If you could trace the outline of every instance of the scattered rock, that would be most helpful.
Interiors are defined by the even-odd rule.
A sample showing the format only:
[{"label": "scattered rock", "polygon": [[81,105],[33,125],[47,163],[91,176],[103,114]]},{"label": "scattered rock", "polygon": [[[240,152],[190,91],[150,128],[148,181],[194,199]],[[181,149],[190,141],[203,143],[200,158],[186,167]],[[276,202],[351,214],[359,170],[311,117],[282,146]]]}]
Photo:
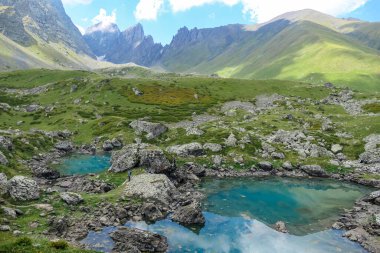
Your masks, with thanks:
[{"label": "scattered rock", "polygon": [[81,195],[76,193],[70,192],[64,192],[60,194],[60,197],[66,204],[71,205],[77,205],[83,202],[85,202],[84,201]]},{"label": "scattered rock", "polygon": [[322,168],[321,166],[317,165],[303,165],[299,168],[306,173],[311,176],[318,177],[326,177],[328,176],[326,172]]},{"label": "scattered rock", "polygon": [[164,215],[155,204],[151,203],[144,203],[142,207],[141,207],[144,220],[150,221],[151,222],[159,220],[164,218]]},{"label": "scattered rock", "polygon": [[172,220],[186,226],[193,225],[204,225],[205,223],[205,219],[202,213],[201,207],[199,203],[195,201],[191,202],[193,203],[187,205],[178,207],[173,213],[171,217]]},{"label": "scattered rock", "polygon": [[9,225],[0,225],[0,231],[10,231],[11,229]]},{"label": "scattered rock", "polygon": [[0,173],[0,196],[6,193],[7,193],[8,188],[7,183],[8,182],[7,177],[4,173]]},{"label": "scattered rock", "polygon": [[223,157],[219,155],[215,155],[213,156],[212,157],[212,161],[214,166],[217,167],[221,166],[223,162]]},{"label": "scattered rock", "polygon": [[269,171],[273,170],[273,165],[269,162],[265,161],[263,162],[259,162],[258,165],[259,168],[265,171]]},{"label": "scattered rock", "polygon": [[144,132],[146,133],[146,137],[148,140],[153,139],[166,132],[168,129],[166,126],[160,123],[153,123],[141,120],[136,120],[132,122],[131,121],[130,126],[139,134],[140,134]]},{"label": "scattered rock", "polygon": [[200,136],[204,134],[204,131],[199,129],[200,128],[193,127],[189,127],[191,128],[187,128],[186,131],[186,135],[188,136],[193,135]]},{"label": "scattered rock", "polygon": [[277,221],[279,222],[276,222],[274,227],[276,231],[283,233],[288,233],[288,231],[286,227],[285,222],[281,221]]},{"label": "scattered rock", "polygon": [[74,148],[74,145],[69,141],[62,141],[58,142],[55,146],[55,148],[61,151],[67,152],[71,152]]},{"label": "scattered rock", "polygon": [[138,89],[139,88],[133,87],[132,90],[136,96],[142,96],[143,94],[143,92]]},{"label": "scattered rock", "polygon": [[166,175],[162,174],[140,174],[132,177],[130,182],[125,182],[125,188],[123,194],[124,197],[135,198],[147,200],[164,204],[166,205],[169,204],[172,198],[172,194],[176,191],[176,188]]},{"label": "scattered rock", "polygon": [[111,164],[109,171],[114,172],[120,172],[124,171],[129,170],[138,166],[145,167],[147,168],[149,172],[156,173],[163,173],[170,172],[172,168],[171,164],[161,149],[155,146],[146,144],[131,144],[127,145],[120,150],[112,153]]},{"label": "scattered rock", "polygon": [[8,165],[9,162],[5,155],[0,151],[0,165]]},{"label": "scattered rock", "polygon": [[26,201],[27,200],[34,200],[39,198],[40,197],[39,188],[36,182],[36,181],[33,180],[23,176],[16,176],[14,177],[8,181],[8,190],[11,197],[16,200]]},{"label": "scattered rock", "polygon": [[203,146],[199,143],[196,142],[192,143],[180,145],[177,145],[166,148],[169,153],[175,154],[179,156],[185,157],[192,156],[200,156],[204,154]]},{"label": "scattered rock", "polygon": [[141,230],[136,228],[122,227],[118,227],[118,229],[110,234],[110,236],[115,243],[113,250],[113,252],[166,252],[168,248],[168,244],[167,239],[163,236],[147,231]]},{"label": "scattered rock", "polygon": [[205,143],[203,146],[203,147],[205,150],[209,150],[213,152],[220,152],[222,150],[222,146],[220,144],[212,143]]},{"label": "scattered rock", "polygon": [[271,155],[272,158],[275,159],[285,159],[285,155],[283,153],[277,152],[273,152]]},{"label": "scattered rock", "polygon": [[107,140],[103,143],[102,147],[104,151],[112,151],[114,147],[112,144],[111,140]]},{"label": "scattered rock", "polygon": [[333,144],[331,147],[331,151],[335,154],[336,154],[342,151],[343,150],[343,146],[342,146],[339,144]]},{"label": "scattered rock", "polygon": [[17,214],[15,209],[9,208],[4,206],[0,208],[2,209],[2,211],[6,217],[7,216],[14,218],[17,218]]},{"label": "scattered rock", "polygon": [[234,134],[232,132],[227,139],[225,141],[225,145],[229,147],[235,147],[237,144],[237,140]]},{"label": "scattered rock", "polygon": [[12,139],[8,137],[2,136],[0,136],[0,147],[2,147],[7,150],[11,151],[13,148],[13,146]]},{"label": "scattered rock", "polygon": [[111,141],[112,146],[115,148],[121,148],[123,144],[122,143],[119,139],[115,138],[114,137]]}]

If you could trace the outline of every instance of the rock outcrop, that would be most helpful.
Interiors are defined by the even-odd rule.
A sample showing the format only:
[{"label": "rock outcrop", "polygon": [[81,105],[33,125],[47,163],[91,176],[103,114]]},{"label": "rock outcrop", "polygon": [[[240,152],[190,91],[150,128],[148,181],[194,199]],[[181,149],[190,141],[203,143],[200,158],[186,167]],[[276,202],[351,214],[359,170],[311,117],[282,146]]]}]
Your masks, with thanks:
[{"label": "rock outcrop", "polygon": [[145,136],[148,140],[153,139],[166,132],[168,129],[166,126],[160,123],[152,123],[147,121],[141,120],[136,120],[132,122],[131,121],[130,126],[139,134],[146,133],[146,136]]},{"label": "rock outcrop", "polygon": [[190,143],[181,145],[177,145],[166,148],[169,153],[175,154],[179,156],[185,157],[192,156],[199,156],[204,154],[203,146],[199,143],[195,142],[194,143]]},{"label": "rock outcrop", "polygon": [[135,198],[147,200],[152,202],[156,202],[162,204],[167,205],[171,202],[173,194],[176,192],[176,188],[166,175],[162,174],[140,174],[132,177],[130,182],[125,182],[125,188],[123,192],[123,198]]},{"label": "rock outcrop", "polygon": [[70,205],[77,205],[83,202],[85,202],[84,201],[81,195],[77,193],[69,192],[64,192],[60,194],[60,198],[67,204]]},{"label": "rock outcrop", "polygon": [[15,176],[8,181],[8,191],[10,195],[13,199],[22,201],[39,199],[40,195],[40,191],[36,181],[33,180],[23,176]]},{"label": "rock outcrop", "polygon": [[171,217],[172,220],[186,226],[193,225],[204,225],[205,223],[205,219],[202,213],[201,206],[197,201],[194,201],[189,204],[182,206],[178,207],[173,213]]},{"label": "rock outcrop", "polygon": [[321,166],[317,165],[304,165],[299,168],[306,173],[311,176],[318,177],[327,177],[328,175],[325,170],[323,170]]},{"label": "rock outcrop", "polygon": [[146,144],[131,144],[127,145],[120,150],[112,153],[111,164],[109,171],[114,172],[120,172],[132,169],[139,166],[142,167],[146,167],[149,172],[154,173],[166,173],[171,171],[172,165],[166,157],[163,151],[159,148],[155,146]]},{"label": "rock outcrop", "polygon": [[168,248],[168,244],[167,239],[163,236],[147,231],[141,230],[136,228],[122,227],[118,227],[118,229],[110,234],[110,236],[115,243],[113,250],[113,252],[166,252]]}]

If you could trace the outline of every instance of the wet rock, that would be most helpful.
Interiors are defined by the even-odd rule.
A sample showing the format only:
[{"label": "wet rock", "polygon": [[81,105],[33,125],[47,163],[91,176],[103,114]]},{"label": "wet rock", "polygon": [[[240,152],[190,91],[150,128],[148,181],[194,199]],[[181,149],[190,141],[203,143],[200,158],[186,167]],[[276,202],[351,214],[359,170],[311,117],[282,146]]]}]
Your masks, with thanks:
[{"label": "wet rock", "polygon": [[153,139],[166,132],[168,129],[166,126],[160,123],[153,123],[141,120],[136,120],[132,122],[131,121],[130,125],[138,134],[145,133],[146,133],[146,137],[148,140]]},{"label": "wet rock", "polygon": [[269,171],[273,170],[273,165],[269,162],[263,161],[265,162],[259,162],[258,165],[259,168],[265,171]]},{"label": "wet rock", "polygon": [[175,154],[179,156],[185,157],[192,156],[200,156],[204,154],[203,146],[199,143],[196,142],[192,143],[180,145],[177,145],[166,148],[169,153]]},{"label": "wet rock", "polygon": [[328,176],[326,172],[322,168],[321,166],[317,165],[303,165],[299,168],[306,173],[311,176],[320,177],[326,177]]},{"label": "wet rock", "polygon": [[144,203],[142,207],[141,207],[144,220],[151,221],[156,221],[164,218],[164,216],[163,214],[157,206],[158,205],[156,205],[152,203]]},{"label": "wet rock", "polygon": [[19,200],[23,201],[28,200],[34,200],[39,198],[40,197],[39,188],[36,182],[36,181],[33,180],[23,176],[16,176],[14,177],[8,181],[8,190],[11,197],[15,200]]},{"label": "wet rock", "polygon": [[7,165],[9,162],[5,155],[0,151],[0,165]]},{"label": "wet rock", "polygon": [[60,194],[60,197],[66,204],[71,205],[77,205],[83,202],[85,202],[84,201],[81,195],[76,193],[70,192],[64,192]]},{"label": "wet rock", "polygon": [[134,228],[124,227],[118,227],[118,229],[110,234],[110,236],[115,243],[113,250],[115,252],[166,252],[168,248],[168,244],[167,239],[163,236],[147,231],[142,230]]},{"label": "wet rock", "polygon": [[55,146],[55,148],[61,151],[68,152],[72,151],[74,149],[74,145],[69,141],[62,141],[58,142]]},{"label": "wet rock", "polygon": [[193,225],[204,225],[205,223],[205,219],[202,213],[200,203],[199,203],[195,201],[190,204],[183,206],[178,207],[173,213],[171,217],[172,220],[186,226]]},{"label": "wet rock", "polygon": [[0,196],[6,193],[7,193],[8,188],[7,183],[8,182],[7,177],[4,173],[0,173]]},{"label": "wet rock", "polygon": [[166,175],[162,174],[140,174],[132,177],[130,182],[125,182],[125,188],[123,192],[123,197],[134,198],[142,199],[167,205],[171,202],[173,192],[175,192],[176,188]]},{"label": "wet rock", "polygon": [[288,233],[288,231],[286,227],[285,222],[281,221],[277,221],[279,222],[276,222],[274,227],[276,231],[283,233]]},{"label": "wet rock", "polygon": [[203,147],[205,150],[209,150],[213,152],[220,152],[222,150],[222,146],[220,144],[212,143],[205,143],[203,146]]}]

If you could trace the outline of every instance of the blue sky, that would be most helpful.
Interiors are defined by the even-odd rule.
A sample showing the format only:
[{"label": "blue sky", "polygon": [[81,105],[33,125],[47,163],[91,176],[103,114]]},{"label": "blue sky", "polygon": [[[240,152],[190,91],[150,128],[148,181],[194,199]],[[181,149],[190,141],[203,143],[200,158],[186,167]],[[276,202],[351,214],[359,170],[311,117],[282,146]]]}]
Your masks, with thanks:
[{"label": "blue sky", "polygon": [[76,25],[84,29],[101,20],[108,22],[115,22],[119,27],[122,30],[139,22],[144,26],[145,33],[152,35],[155,40],[164,44],[169,43],[172,37],[180,27],[186,26],[190,28],[196,27],[200,28],[221,26],[222,25],[239,23],[245,24],[268,21],[276,16],[285,12],[298,10],[308,8],[315,9],[339,17],[353,17],[368,21],[380,21],[380,0],[63,0],[66,11]]}]

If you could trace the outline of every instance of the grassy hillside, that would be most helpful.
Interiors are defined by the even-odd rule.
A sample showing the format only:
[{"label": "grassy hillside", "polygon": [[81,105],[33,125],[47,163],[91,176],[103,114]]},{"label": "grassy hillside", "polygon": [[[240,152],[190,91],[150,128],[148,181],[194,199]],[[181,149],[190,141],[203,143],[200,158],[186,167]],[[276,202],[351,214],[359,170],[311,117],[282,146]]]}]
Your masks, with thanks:
[{"label": "grassy hillside", "polygon": [[[284,21],[276,21],[253,32],[252,36],[246,38],[242,41],[231,46],[223,53],[213,58],[191,67],[186,59],[195,53],[191,51],[185,52],[185,56],[179,59],[183,59],[185,63],[173,61],[170,66],[174,66],[174,70],[180,70],[185,66],[188,72],[198,72],[206,74],[216,73],[224,77],[259,79],[279,79],[303,81],[319,84],[326,82],[333,82],[339,85],[362,90],[380,90],[380,52],[364,45],[346,35],[339,33],[320,25],[307,21],[303,21],[290,24]],[[201,50],[199,45],[196,51]]]}]

